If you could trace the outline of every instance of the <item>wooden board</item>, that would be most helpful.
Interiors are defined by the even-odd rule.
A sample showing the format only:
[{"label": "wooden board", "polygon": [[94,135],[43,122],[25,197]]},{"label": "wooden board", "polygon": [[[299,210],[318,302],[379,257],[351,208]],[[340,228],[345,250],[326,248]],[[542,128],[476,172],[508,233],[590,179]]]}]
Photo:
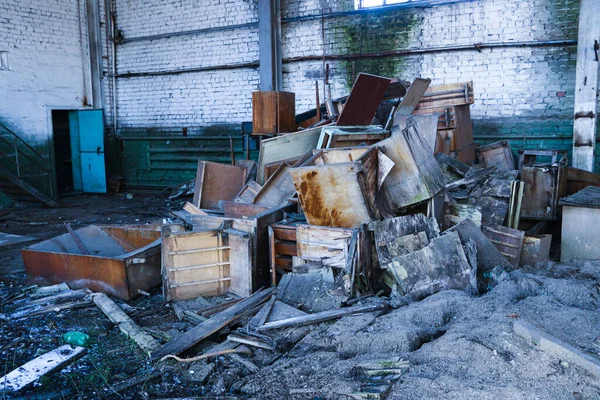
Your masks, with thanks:
[{"label": "wooden board", "polygon": [[363,192],[359,183],[358,175],[360,168],[354,163],[340,163],[335,164],[294,168],[290,170],[299,199],[309,224],[314,225],[351,228],[371,220],[368,207],[365,202]]},{"label": "wooden board", "polygon": [[454,289],[471,291],[476,290],[476,279],[464,252],[459,236],[455,231],[431,240],[430,244],[422,249],[393,259],[387,268],[392,274],[405,295],[409,295],[413,300],[418,300],[442,290]]},{"label": "wooden board", "polygon": [[378,107],[383,98],[388,87],[392,79],[363,73],[359,73],[346,102],[343,110],[337,121],[337,126],[347,126],[368,125],[372,123],[374,117]]},{"label": "wooden board", "polygon": [[223,235],[221,231],[213,230],[198,232],[185,232],[178,226],[174,227],[168,225],[163,228],[163,244],[162,249],[163,269],[163,292],[166,301],[174,301],[194,298],[205,295],[218,295],[223,294],[229,290],[231,278],[230,269],[230,248],[227,235]]},{"label": "wooden board", "polygon": [[440,85],[430,86],[424,94],[417,107],[419,110],[454,106],[469,105],[474,103],[473,81],[470,82],[456,83]]},{"label": "wooden board", "polygon": [[317,127],[268,139],[260,141],[260,150],[257,175],[257,183],[262,184],[265,182],[265,165],[290,159],[300,157],[316,148],[320,138],[323,127]]},{"label": "wooden board", "polygon": [[505,256],[513,267],[518,267],[520,259],[523,244],[524,232],[516,229],[509,228],[504,226],[495,225],[493,226],[482,226],[481,230],[497,248],[503,256]]},{"label": "wooden board", "polygon": [[589,186],[593,186],[600,187],[600,174],[599,174],[568,166],[567,169],[567,188],[566,195],[572,195]]},{"label": "wooden board", "polygon": [[264,212],[270,208],[253,204],[249,204],[233,202],[221,202],[224,212],[224,217],[229,218],[249,218]]},{"label": "wooden board", "polygon": [[331,267],[344,268],[346,267],[350,241],[353,233],[353,229],[347,229],[305,225],[297,225],[297,254],[299,258],[307,262],[318,262]]},{"label": "wooden board", "polygon": [[397,125],[396,119],[402,116],[411,115],[421,100],[423,96],[426,92],[431,82],[431,79],[416,78],[411,85],[399,106],[394,116],[394,125]]},{"label": "wooden board", "polygon": [[295,190],[292,178],[289,172],[290,166],[286,164],[282,164],[265,183],[261,189],[256,195],[254,200],[254,204],[270,208],[283,206],[289,202],[289,199],[295,195]]},{"label": "wooden board", "polygon": [[194,193],[193,204],[202,209],[217,209],[219,200],[225,200],[229,201],[234,199],[244,186],[246,181],[246,169],[241,167],[199,160],[195,184]]},{"label": "wooden board", "polygon": [[338,148],[345,147],[352,147],[370,145],[389,137],[389,132],[379,126],[373,125],[367,126],[347,126],[343,127],[333,126],[327,126],[323,127],[319,140],[316,149]]},{"label": "wooden board", "polygon": [[438,164],[425,143],[416,125],[412,125],[401,131],[397,124],[392,130],[392,136],[376,145],[381,151],[395,163],[383,185],[389,196],[392,213],[402,208],[428,200],[441,191],[445,184],[445,179]]},{"label": "wooden board", "polygon": [[252,293],[253,263],[253,251],[254,241],[253,235],[234,234],[228,231],[229,251],[229,255],[230,263],[229,268],[231,277],[229,291],[239,296],[244,297],[250,296]]},{"label": "wooden board", "polygon": [[479,161],[480,167],[485,168],[493,166],[500,170],[514,170],[515,168],[512,152],[509,144],[507,140],[503,140],[498,142],[492,143],[484,146],[480,146],[476,148],[477,157]]},{"label": "wooden board", "polygon": [[45,375],[64,367],[69,363],[74,361],[85,355],[87,351],[84,347],[80,347],[68,345],[63,345],[30,361],[4,376],[0,378],[0,393],[4,391],[18,391]]}]

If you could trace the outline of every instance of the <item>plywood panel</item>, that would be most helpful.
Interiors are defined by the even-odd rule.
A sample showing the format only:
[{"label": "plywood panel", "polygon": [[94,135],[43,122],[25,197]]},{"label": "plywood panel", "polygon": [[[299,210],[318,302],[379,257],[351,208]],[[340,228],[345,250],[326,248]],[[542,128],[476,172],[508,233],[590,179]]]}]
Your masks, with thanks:
[{"label": "plywood panel", "polygon": [[268,180],[257,194],[254,201],[254,204],[270,208],[282,206],[288,203],[288,200],[294,196],[295,192],[294,184],[291,176],[289,172],[290,168],[288,164],[282,164]]},{"label": "plywood panel", "polygon": [[294,168],[290,170],[299,199],[308,221],[312,225],[352,228],[359,224],[370,221],[370,216],[358,178],[359,168],[355,163],[342,163],[329,165],[311,166]]},{"label": "plywood panel", "polygon": [[218,204],[220,200],[224,200],[228,201],[233,200],[245,185],[246,177],[246,169],[241,167],[199,160],[196,178],[193,202],[195,206],[205,209],[218,209]]},{"label": "plywood panel", "polygon": [[392,79],[363,73],[360,73],[355,82],[341,114],[338,119],[337,126],[370,125],[380,103]]}]

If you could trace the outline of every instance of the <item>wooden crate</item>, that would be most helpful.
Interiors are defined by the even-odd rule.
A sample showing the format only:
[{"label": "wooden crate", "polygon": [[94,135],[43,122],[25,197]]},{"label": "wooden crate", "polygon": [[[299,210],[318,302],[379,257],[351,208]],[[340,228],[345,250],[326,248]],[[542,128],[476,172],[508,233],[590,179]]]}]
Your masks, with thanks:
[{"label": "wooden crate", "polygon": [[296,131],[295,116],[295,94],[288,92],[262,91],[252,93],[253,132],[253,135],[258,135],[287,133]]}]

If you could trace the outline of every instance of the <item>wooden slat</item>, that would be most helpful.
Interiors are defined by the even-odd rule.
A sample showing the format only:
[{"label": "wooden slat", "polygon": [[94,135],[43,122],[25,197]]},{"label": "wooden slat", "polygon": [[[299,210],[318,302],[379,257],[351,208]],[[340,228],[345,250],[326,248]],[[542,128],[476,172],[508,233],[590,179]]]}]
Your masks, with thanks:
[{"label": "wooden slat", "polygon": [[296,243],[292,242],[284,242],[276,241],[275,244],[275,253],[278,255],[283,255],[296,256],[298,252],[297,250]]}]

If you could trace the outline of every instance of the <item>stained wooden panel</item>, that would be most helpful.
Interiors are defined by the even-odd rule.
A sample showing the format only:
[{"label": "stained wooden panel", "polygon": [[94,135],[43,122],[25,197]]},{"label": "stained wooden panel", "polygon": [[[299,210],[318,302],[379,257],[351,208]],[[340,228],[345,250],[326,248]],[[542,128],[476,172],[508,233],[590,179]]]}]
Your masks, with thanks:
[{"label": "stained wooden panel", "polygon": [[371,124],[380,103],[383,99],[385,93],[392,79],[363,73],[360,73],[355,82],[342,112],[337,121],[337,126],[348,126],[367,125]]},{"label": "stained wooden panel", "polygon": [[492,143],[484,146],[480,146],[476,148],[477,157],[482,168],[495,167],[500,170],[515,170],[513,155],[509,144],[507,140]]},{"label": "stained wooden panel", "polygon": [[235,166],[199,160],[195,185],[193,203],[196,207],[207,209],[218,209],[218,204],[220,200],[224,200],[228,201],[233,200],[245,185],[246,175],[246,168]]},{"label": "stained wooden panel", "polygon": [[290,169],[297,193],[308,222],[312,225],[352,228],[359,224],[370,221],[370,216],[358,178],[359,168],[355,163],[341,163],[339,164],[301,167]]},{"label": "stained wooden panel", "polygon": [[309,262],[319,262],[325,265],[345,269],[349,252],[350,241],[352,237],[353,229],[346,229],[317,226],[303,225],[297,225],[297,255],[303,260]]}]

